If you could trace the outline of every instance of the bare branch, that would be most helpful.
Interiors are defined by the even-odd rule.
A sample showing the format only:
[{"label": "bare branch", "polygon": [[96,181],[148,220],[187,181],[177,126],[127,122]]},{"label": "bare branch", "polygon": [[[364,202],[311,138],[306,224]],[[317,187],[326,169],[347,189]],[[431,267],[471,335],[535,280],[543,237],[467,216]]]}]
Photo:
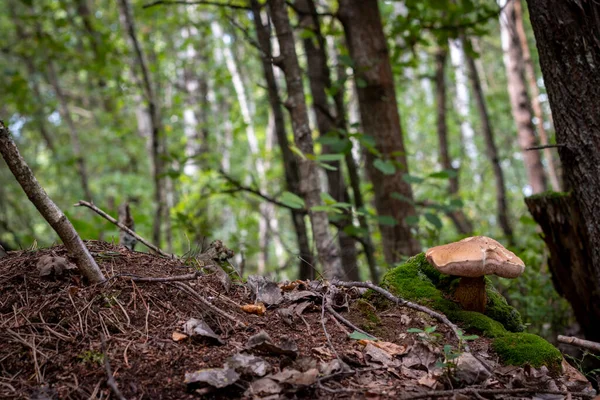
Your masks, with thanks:
[{"label": "bare branch", "polygon": [[249,11],[250,7],[242,5],[229,3],[222,3],[214,1],[202,0],[194,0],[190,1],[178,0],[158,0],[151,3],[146,4],[141,7],[145,9],[161,5],[207,5],[212,6],[223,7],[232,9],[237,10],[242,10]]},{"label": "bare branch", "polygon": [[157,253],[163,256],[170,258],[177,258],[173,255],[165,252],[160,249],[156,246],[146,240],[135,232],[119,222],[114,218],[109,215],[97,207],[93,204],[86,201],[81,200],[73,206],[84,206],[90,209],[95,212],[99,215],[134,237],[143,244]]},{"label": "bare branch", "polygon": [[238,190],[236,191],[245,191],[253,194],[265,200],[266,201],[276,205],[282,207],[290,209],[295,209],[273,198],[268,195],[263,193],[259,190],[246,186],[242,184],[234,178],[229,175],[224,171],[220,170],[219,172],[223,178],[224,178]]},{"label": "bare branch", "polygon": [[555,148],[566,147],[566,145],[564,144],[549,144],[547,145],[533,146],[525,149],[526,151],[539,150],[550,148]]},{"label": "bare branch", "polygon": [[600,343],[595,342],[573,337],[568,336],[558,335],[557,339],[559,343],[564,343],[580,347],[598,352],[600,352]]},{"label": "bare branch", "polygon": [[500,389],[463,388],[463,389],[431,391],[413,395],[398,397],[401,400],[425,399],[443,397],[452,397],[457,394],[472,394],[476,393],[480,395],[486,394],[490,395],[511,394],[511,395],[536,393],[539,394],[553,394],[574,397],[592,398],[595,396],[595,392],[574,392],[555,390],[549,390],[530,388]]},{"label": "bare branch", "polygon": [[200,271],[192,273],[183,275],[179,275],[168,277],[139,277],[134,275],[128,274],[121,274],[117,276],[120,277],[130,279],[136,282],[148,282],[155,283],[174,282],[181,281],[194,280],[203,275]]}]

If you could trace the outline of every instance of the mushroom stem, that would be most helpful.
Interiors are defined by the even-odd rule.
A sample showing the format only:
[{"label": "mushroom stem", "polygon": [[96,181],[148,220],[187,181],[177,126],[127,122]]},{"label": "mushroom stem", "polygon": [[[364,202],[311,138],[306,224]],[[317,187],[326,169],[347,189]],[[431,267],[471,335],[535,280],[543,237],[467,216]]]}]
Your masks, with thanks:
[{"label": "mushroom stem", "polygon": [[485,289],[485,281],[484,276],[474,278],[462,277],[454,293],[454,299],[459,302],[463,309],[469,311],[474,311],[484,313],[487,300]]}]

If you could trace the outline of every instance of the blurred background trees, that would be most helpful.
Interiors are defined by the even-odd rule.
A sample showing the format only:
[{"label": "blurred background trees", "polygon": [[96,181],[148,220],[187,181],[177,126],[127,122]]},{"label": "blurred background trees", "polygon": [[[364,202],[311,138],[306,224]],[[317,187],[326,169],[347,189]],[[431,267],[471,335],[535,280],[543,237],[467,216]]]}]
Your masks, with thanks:
[{"label": "blurred background trees", "polygon": [[[430,246],[452,241],[474,234],[486,234],[510,245],[527,263],[526,276],[515,282],[498,281],[499,287],[522,313],[533,331],[550,337],[572,322],[570,307],[555,291],[538,227],[528,212],[523,197],[549,189],[560,190],[561,168],[555,148],[528,152],[527,147],[555,142],[553,123],[526,5],[513,0],[508,5],[476,0],[335,1],[329,0],[249,0],[176,2],[139,0],[8,0],[0,3],[2,117],[42,185],[71,219],[83,238],[118,241],[119,232],[110,224],[71,204],[80,199],[90,200],[116,217],[118,206],[128,202],[137,232],[169,251],[180,254],[197,251],[217,237],[237,251],[236,262],[245,274],[262,273],[279,279],[325,275],[377,281],[387,268]],[[4,163],[0,168],[0,241],[15,249],[50,245],[58,240],[25,198]]]}]

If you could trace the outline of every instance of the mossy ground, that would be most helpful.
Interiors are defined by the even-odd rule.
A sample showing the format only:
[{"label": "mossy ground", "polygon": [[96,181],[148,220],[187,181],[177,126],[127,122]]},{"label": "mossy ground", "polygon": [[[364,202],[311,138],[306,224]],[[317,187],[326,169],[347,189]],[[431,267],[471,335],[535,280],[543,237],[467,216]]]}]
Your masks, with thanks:
[{"label": "mossy ground", "polygon": [[464,329],[477,331],[490,338],[494,338],[493,347],[506,364],[521,365],[527,362],[533,366],[547,365],[550,369],[560,365],[561,355],[556,348],[540,337],[526,333],[521,333],[524,329],[520,314],[516,309],[507,304],[506,299],[494,288],[490,281],[486,278],[486,293],[488,298],[485,315],[480,313],[462,310],[459,305],[444,296],[451,294],[456,286],[459,278],[447,276],[440,273],[427,262],[424,252],[411,258],[405,263],[389,271],[383,278],[383,284],[404,299],[416,302],[437,310],[445,314],[452,320],[461,324]]}]

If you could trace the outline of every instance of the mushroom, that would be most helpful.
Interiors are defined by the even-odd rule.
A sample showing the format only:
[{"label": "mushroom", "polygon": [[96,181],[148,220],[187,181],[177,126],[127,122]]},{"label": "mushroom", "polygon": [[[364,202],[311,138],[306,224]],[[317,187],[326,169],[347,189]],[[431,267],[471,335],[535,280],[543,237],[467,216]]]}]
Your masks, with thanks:
[{"label": "mushroom", "polygon": [[467,238],[457,242],[431,248],[426,253],[426,257],[429,263],[442,273],[461,277],[459,284],[455,291],[454,297],[465,310],[474,311],[483,313],[487,302],[485,290],[485,275],[495,275],[506,278],[516,278],[523,273],[525,266],[522,260],[495,240],[484,236],[476,236]]}]

